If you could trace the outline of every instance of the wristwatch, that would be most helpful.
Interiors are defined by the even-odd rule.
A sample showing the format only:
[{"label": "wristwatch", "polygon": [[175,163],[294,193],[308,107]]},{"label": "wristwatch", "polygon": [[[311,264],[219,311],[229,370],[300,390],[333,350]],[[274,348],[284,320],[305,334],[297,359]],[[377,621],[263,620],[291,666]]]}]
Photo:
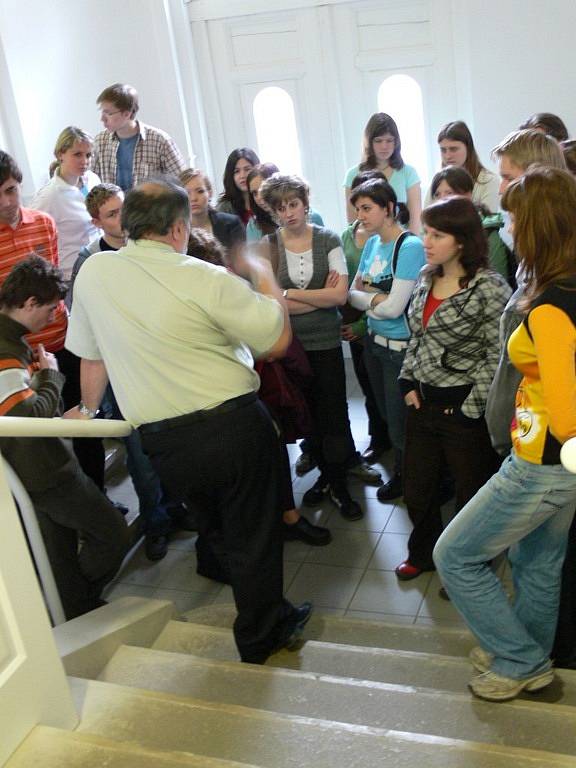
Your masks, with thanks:
[{"label": "wristwatch", "polygon": [[94,410],[89,408],[81,401],[78,406],[80,414],[89,418],[90,419],[95,419],[98,414],[100,409],[96,409]]}]

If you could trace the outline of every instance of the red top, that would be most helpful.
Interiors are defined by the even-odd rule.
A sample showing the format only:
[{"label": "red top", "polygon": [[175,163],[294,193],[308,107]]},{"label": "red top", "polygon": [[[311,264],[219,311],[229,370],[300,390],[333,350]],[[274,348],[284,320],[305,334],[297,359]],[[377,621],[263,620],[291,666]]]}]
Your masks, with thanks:
[{"label": "red top", "polygon": [[434,297],[431,290],[430,290],[427,297],[423,311],[422,319],[423,327],[426,328],[431,317],[436,310],[441,304],[445,299],[438,299]]}]

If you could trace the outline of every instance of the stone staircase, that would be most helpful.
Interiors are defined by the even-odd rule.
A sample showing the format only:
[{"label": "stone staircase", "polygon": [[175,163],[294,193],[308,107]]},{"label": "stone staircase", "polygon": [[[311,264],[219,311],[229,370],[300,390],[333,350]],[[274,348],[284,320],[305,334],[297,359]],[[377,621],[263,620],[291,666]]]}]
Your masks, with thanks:
[{"label": "stone staircase", "polygon": [[[231,630],[234,613],[232,606],[210,606],[166,622],[166,603],[125,597],[140,611],[138,633],[130,622],[120,623],[122,599],[99,611],[116,617],[89,645],[90,655],[68,638],[60,647],[82,721],[73,733],[37,726],[8,763],[7,768],[72,768],[90,766],[113,768],[191,766],[210,768],[234,766],[341,768],[519,768],[574,767],[576,763],[576,672],[559,671],[554,684],[538,694],[524,696],[510,703],[494,704],[473,699],[465,687],[472,671],[466,656],[473,644],[471,636],[459,629],[393,625],[315,615],[306,629],[305,641],[299,651],[278,653],[263,667],[239,664]],[[158,606],[155,620],[148,621],[144,615],[149,604]]]}]

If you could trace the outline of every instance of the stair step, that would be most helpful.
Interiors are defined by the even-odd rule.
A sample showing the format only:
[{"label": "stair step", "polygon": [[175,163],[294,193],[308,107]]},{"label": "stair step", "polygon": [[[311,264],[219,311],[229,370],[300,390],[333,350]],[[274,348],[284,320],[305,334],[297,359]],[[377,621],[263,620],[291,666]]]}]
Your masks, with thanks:
[{"label": "stair step", "polygon": [[410,732],[423,732],[436,736],[572,754],[576,753],[576,710],[570,707],[541,703],[538,698],[499,704],[473,700],[463,684],[457,694],[405,685],[398,685],[228,662],[215,661],[173,653],[125,646],[119,649],[102,673],[100,680],[130,686],[267,711]]},{"label": "stair step", "polygon": [[[454,627],[432,627],[390,623],[336,617],[315,611],[306,627],[304,635],[306,639],[319,640],[335,643],[374,647],[391,648],[457,656],[466,656],[476,643],[468,630]],[[237,613],[232,604],[206,606],[188,611],[181,616],[179,623],[191,623],[231,629]]]},{"label": "stair step", "polygon": [[[306,640],[297,652],[282,651],[270,657],[266,666],[292,669],[319,674],[330,675],[368,681],[462,693],[473,674],[473,670],[467,658],[412,651],[337,644],[311,640]],[[239,657],[231,631],[226,629],[175,621],[170,621],[152,645],[153,649],[228,661],[238,661]],[[558,670],[556,682],[538,694],[538,701],[555,702],[576,707],[576,671]],[[525,694],[525,698],[533,698],[530,694]]]},{"label": "stair step", "polygon": [[5,766],[8,768],[104,768],[174,768],[251,768],[246,764],[181,753],[150,750],[88,734],[65,731],[44,726],[36,726]]},{"label": "stair step", "polygon": [[574,768],[574,757],[532,750],[410,733],[290,715],[280,715],[233,705],[208,703],[166,694],[131,689],[108,683],[72,678],[71,683],[81,711],[80,731],[136,744],[145,749],[167,749],[215,758],[238,761],[267,768],[293,768],[297,766],[312,766],[316,768],[373,768],[380,765],[389,768],[412,768],[416,763],[432,768]]}]

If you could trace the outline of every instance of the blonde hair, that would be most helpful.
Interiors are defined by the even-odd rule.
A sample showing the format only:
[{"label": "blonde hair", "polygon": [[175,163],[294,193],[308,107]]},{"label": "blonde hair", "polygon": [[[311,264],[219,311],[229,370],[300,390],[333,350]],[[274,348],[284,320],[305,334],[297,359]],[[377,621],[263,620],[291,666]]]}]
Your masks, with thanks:
[{"label": "blonde hair", "polygon": [[559,144],[554,138],[534,129],[525,129],[512,132],[492,149],[492,158],[496,159],[505,156],[514,164],[520,168],[525,169],[532,164],[536,163],[565,170],[566,166],[562,151]]},{"label": "blonde hair", "polygon": [[54,149],[54,155],[56,160],[51,163],[49,167],[50,176],[52,177],[61,164],[60,155],[73,147],[75,142],[86,142],[93,146],[93,137],[78,127],[72,126],[68,126],[62,130],[57,139]]},{"label": "blonde hair", "polygon": [[212,195],[213,191],[210,179],[199,169],[188,168],[180,172],[178,178],[183,187],[195,178],[200,178],[208,191],[210,198]]},{"label": "blonde hair", "polygon": [[514,235],[515,251],[521,262],[526,283],[525,296],[519,307],[527,310],[531,304],[548,286],[576,276],[576,178],[567,170],[541,165],[533,165],[519,178],[511,182],[502,198],[502,208],[514,215]]}]

